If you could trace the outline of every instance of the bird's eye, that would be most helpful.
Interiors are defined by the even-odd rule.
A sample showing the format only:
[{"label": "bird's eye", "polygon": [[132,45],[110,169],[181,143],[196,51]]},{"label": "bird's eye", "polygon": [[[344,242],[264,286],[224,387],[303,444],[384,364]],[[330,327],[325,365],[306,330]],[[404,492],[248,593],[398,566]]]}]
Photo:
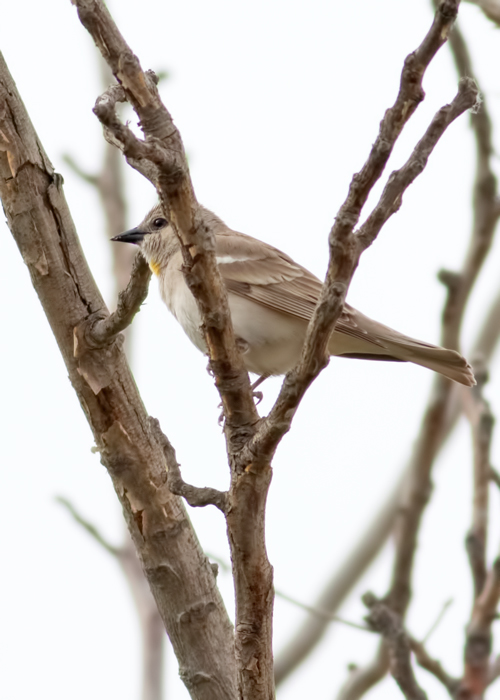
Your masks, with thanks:
[{"label": "bird's eye", "polygon": [[156,218],[153,222],[154,229],[155,228],[159,229],[167,225],[167,221],[163,218]]}]

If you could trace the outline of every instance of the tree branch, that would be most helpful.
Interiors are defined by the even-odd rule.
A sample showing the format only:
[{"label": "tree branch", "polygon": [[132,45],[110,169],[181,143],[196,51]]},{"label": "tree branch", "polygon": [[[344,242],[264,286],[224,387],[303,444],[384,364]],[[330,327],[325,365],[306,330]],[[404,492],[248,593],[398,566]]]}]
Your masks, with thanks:
[{"label": "tree branch", "polygon": [[139,311],[147,296],[152,273],[145,259],[141,254],[137,253],[134,260],[129,282],[126,288],[119,293],[116,311],[104,317],[97,315],[90,316],[79,326],[76,334],[79,341],[79,353],[82,354],[82,344],[85,352],[89,349],[104,347],[131,324],[135,316]]},{"label": "tree branch", "polygon": [[[430,402],[424,418],[422,429],[414,454],[410,477],[406,494],[403,500],[401,513],[396,530],[396,556],[391,587],[388,595],[392,608],[403,615],[411,597],[410,582],[418,531],[422,515],[428,500],[431,488],[430,473],[437,453],[446,430],[453,397],[457,397],[450,382],[440,377],[436,377]],[[471,241],[461,272],[450,281],[449,277],[444,280],[448,283],[448,295],[443,313],[442,342],[443,347],[459,349],[459,333],[467,300],[490,248],[498,219],[491,214],[496,208],[497,184],[489,162],[492,151],[490,139],[492,133],[484,127],[490,120],[483,113],[485,106],[483,101],[480,115],[472,115],[471,120],[477,142],[477,169],[474,187],[474,219]],[[456,37],[458,31],[456,27],[449,37]],[[452,52],[456,47],[451,43]],[[468,76],[473,77],[471,69]]]},{"label": "tree branch", "polygon": [[471,426],[474,458],[474,488],[472,525],[466,539],[466,546],[474,584],[474,601],[478,598],[484,588],[487,572],[486,554],[488,515],[488,496],[491,473],[490,460],[490,450],[494,420],[489,403],[484,399],[482,391],[487,378],[487,371],[484,366],[478,374],[478,384],[471,392],[463,393],[464,410],[469,420]]},{"label": "tree branch", "polygon": [[[419,527],[431,490],[431,470],[439,451],[456,423],[461,412],[460,392],[449,381],[436,376],[413,455],[407,468],[408,479],[402,496],[399,516],[395,527],[396,553],[391,586],[386,598],[392,609],[404,616],[411,597],[411,577]],[[484,100],[481,109],[471,115],[471,124],[476,140],[477,165],[474,189],[474,219],[470,245],[461,272],[441,279],[449,288],[443,316],[441,343],[444,347],[459,348],[459,335],[463,316],[468,298],[490,248],[499,215],[496,178],[491,167],[491,159],[493,152],[490,121]],[[482,350],[490,357],[498,341],[500,330],[500,293],[488,315],[475,347]],[[469,77],[476,82],[464,40],[455,24],[450,34],[450,45],[460,78]],[[440,7],[438,0],[433,0],[434,8]]]},{"label": "tree branch", "polygon": [[355,667],[351,672],[347,680],[336,697],[336,700],[358,700],[372,687],[386,676],[389,666],[389,655],[387,646],[383,640],[379,644],[375,655],[372,661],[368,664],[362,667]]},{"label": "tree branch", "polygon": [[[133,165],[138,161],[149,164],[145,172],[155,185],[168,218],[183,245],[185,279],[198,304],[210,358],[210,364],[222,401],[225,418],[225,433],[231,470],[231,485],[227,518],[227,525],[234,572],[236,601],[236,629],[235,644],[239,691],[242,697],[267,699],[275,693],[272,666],[272,614],[273,600],[272,571],[265,548],[265,504],[271,477],[269,461],[238,459],[241,448],[254,433],[259,418],[253,401],[248,374],[235,343],[225,289],[216,262],[213,230],[215,222],[196,202],[181,138],[159,96],[152,74],[143,72],[138,60],[125,42],[101,0],[74,0],[82,23],[90,33],[121,86],[110,89],[96,105],[96,113]],[[145,136],[145,141],[138,140],[127,127],[119,122],[115,113],[115,103],[123,98],[123,93],[135,109]]]},{"label": "tree branch", "polygon": [[411,664],[411,648],[409,639],[404,630],[400,616],[392,610],[384,603],[378,600],[371,594],[364,594],[363,601],[371,611],[366,619],[373,629],[381,634],[387,646],[389,654],[389,666],[391,673],[398,684],[402,692],[407,700],[427,700],[427,694],[418,686]]},{"label": "tree branch", "polygon": [[443,107],[437,112],[422,139],[418,142],[406,164],[399,170],[392,173],[378,203],[366,221],[360,228],[358,232],[358,238],[364,248],[369,247],[378,235],[382,227],[392,215],[398,211],[402,203],[402,195],[412,182],[422,173],[433,150],[449,125],[466,111],[478,104],[479,93],[474,81],[470,78],[462,78],[459,83],[459,90],[452,103]]},{"label": "tree branch", "polygon": [[410,637],[409,642],[411,650],[414,654],[417,662],[420,666],[436,677],[448,691],[453,698],[459,687],[460,680],[449,675],[443,668],[440,662],[430,656],[425,648],[424,644]]},{"label": "tree branch", "polygon": [[[380,130],[367,161],[360,172],[353,177],[347,198],[339,210],[329,236],[330,259],[327,274],[320,298],[310,323],[300,361],[296,368],[287,374],[277,400],[268,417],[260,423],[257,433],[250,441],[244,459],[257,455],[271,459],[281,438],[289,429],[298,406],[308,387],[328,363],[326,348],[331,334],[343,308],[346,294],[361,254],[373,240],[354,231],[364,205],[372,188],[381,175],[390,156],[394,145],[404,126],[424,97],[422,82],[425,71],[436,52],[445,42],[458,11],[458,2],[445,0],[439,6],[432,26],[420,47],[406,58],[401,77],[400,89],[395,104],[387,110],[380,126]],[[460,92],[468,97],[464,100],[458,99],[454,107],[463,111],[476,102],[471,83],[465,83]],[[400,184],[404,177],[395,181]]]},{"label": "tree branch", "polygon": [[236,689],[232,627],[217,589],[213,572],[200,546],[180,500],[170,494],[165,482],[164,456],[148,431],[147,416],[119,344],[113,345],[114,352],[98,349],[93,351],[95,364],[107,370],[100,389],[96,394],[73,352],[73,330],[87,317],[106,308],[84,259],[61,188],[61,178],[56,175],[36,135],[4,61],[0,57],[0,193],[8,223],[19,248],[59,346],[71,381],[89,422],[102,461],[109,471],[143,567],[193,697],[199,700],[234,700]]},{"label": "tree branch", "polygon": [[149,419],[149,425],[154,436],[164,453],[167,467],[167,482],[169,489],[173,494],[184,497],[187,502],[193,507],[203,507],[207,505],[214,505],[225,514],[228,506],[228,493],[209,487],[196,487],[186,483],[182,478],[180,470],[180,466],[177,461],[175,451],[169,440],[162,431],[158,420],[151,417]]},{"label": "tree branch", "polygon": [[[196,200],[180,135],[158,94],[155,77],[152,72],[143,72],[139,61],[123,38],[105,6],[101,0],[73,0],[82,23],[91,35],[120,85],[111,87],[97,102],[94,111],[134,167],[142,162],[141,170],[156,187],[169,221],[181,239],[185,256],[184,272],[186,281],[196,300],[201,313],[211,366],[221,396],[226,423],[226,436],[232,452],[252,433],[258,418],[242,358],[236,347],[227,300],[227,296],[215,259],[213,222],[204,215]],[[120,122],[115,113],[116,102],[127,98],[138,115],[146,140],[138,139],[129,128]]]},{"label": "tree branch", "polygon": [[490,460],[490,452],[494,419],[489,405],[482,395],[482,391],[487,378],[487,370],[483,366],[477,388],[467,396],[464,394],[464,409],[470,423],[472,431],[474,460],[474,491],[472,525],[466,542],[474,585],[474,603],[470,621],[466,633],[464,675],[456,696],[463,700],[474,700],[482,697],[488,685],[491,673],[489,663],[492,645],[491,625],[496,615],[496,610],[500,596],[500,558],[495,561],[491,570],[487,573],[486,553],[488,518],[488,496],[491,473]]},{"label": "tree branch", "polygon": [[482,698],[485,690],[491,682],[492,673],[489,664],[489,659],[492,647],[491,625],[497,614],[497,608],[500,598],[500,558],[497,558],[487,575],[483,591],[475,602],[469,624],[466,633],[464,677],[461,682],[457,696],[461,700],[476,700],[476,698]]}]

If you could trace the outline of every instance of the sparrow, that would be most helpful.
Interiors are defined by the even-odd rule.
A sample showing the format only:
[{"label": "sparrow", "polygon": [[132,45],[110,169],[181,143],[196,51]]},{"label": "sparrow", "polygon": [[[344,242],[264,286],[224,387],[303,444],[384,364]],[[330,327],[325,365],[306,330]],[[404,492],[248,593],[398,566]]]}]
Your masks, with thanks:
[{"label": "sparrow", "polygon": [[[209,210],[202,208],[201,213],[206,224],[214,229],[216,260],[228,294],[228,301],[235,335],[247,370],[260,376],[254,387],[267,377],[284,374],[296,365],[300,357],[308,324],[320,295],[323,282],[280,250],[264,242],[233,230]],[[471,366],[458,352],[411,338],[372,319],[345,303],[328,345],[330,355],[359,359],[410,362],[430,369],[466,386],[476,384]],[[158,203],[137,227],[116,236],[111,240],[136,244],[158,279],[161,298],[197,348],[206,354],[207,350],[201,328],[201,318],[195,299],[186,284],[182,270],[183,262],[181,244]]]}]

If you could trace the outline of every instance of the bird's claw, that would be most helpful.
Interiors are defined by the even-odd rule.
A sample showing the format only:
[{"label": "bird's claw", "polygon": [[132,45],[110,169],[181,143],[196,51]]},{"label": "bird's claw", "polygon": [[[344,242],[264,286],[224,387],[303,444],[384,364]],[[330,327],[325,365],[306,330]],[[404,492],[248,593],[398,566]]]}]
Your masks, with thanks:
[{"label": "bird's claw", "polygon": [[253,399],[256,400],[256,406],[258,406],[261,402],[263,399],[263,393],[259,391],[253,391],[252,394]]}]

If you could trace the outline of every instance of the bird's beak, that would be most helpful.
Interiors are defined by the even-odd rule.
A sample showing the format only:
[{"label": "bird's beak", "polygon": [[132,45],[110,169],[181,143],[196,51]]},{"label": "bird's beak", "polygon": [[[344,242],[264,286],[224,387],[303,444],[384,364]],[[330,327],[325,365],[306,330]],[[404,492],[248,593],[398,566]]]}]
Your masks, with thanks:
[{"label": "bird's beak", "polygon": [[111,241],[119,242],[123,242],[135,244],[139,244],[144,239],[145,233],[141,231],[137,228],[133,228],[112,238]]}]

